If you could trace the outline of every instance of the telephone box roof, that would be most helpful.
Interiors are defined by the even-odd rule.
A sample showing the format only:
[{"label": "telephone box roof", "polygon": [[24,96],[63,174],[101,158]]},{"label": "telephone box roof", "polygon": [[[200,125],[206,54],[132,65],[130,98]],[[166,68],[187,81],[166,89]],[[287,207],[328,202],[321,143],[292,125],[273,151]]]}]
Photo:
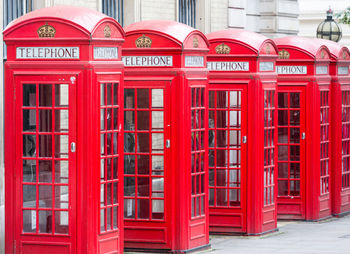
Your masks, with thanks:
[{"label": "telephone box roof", "polygon": [[[206,35],[209,41],[210,42],[226,40],[230,40],[233,42],[246,44],[244,45],[251,48],[257,53],[258,53],[266,42],[270,42],[275,48],[275,46],[272,40],[268,38],[263,35],[249,31],[241,29],[224,29],[226,30],[222,30],[210,33]],[[277,53],[277,49],[276,47],[276,51]]]},{"label": "telephone box roof", "polygon": [[343,55],[344,51],[346,55],[350,55],[350,52],[348,48],[336,42],[329,40],[315,38],[316,41],[318,41],[324,45],[329,49],[331,56],[334,60],[345,60]]},{"label": "telephone box roof", "polygon": [[283,47],[291,48],[295,48],[299,50],[304,52],[314,58],[316,57],[321,48],[325,48],[328,53],[329,49],[323,44],[319,41],[314,39],[315,38],[309,38],[297,36],[286,36],[288,37],[276,38],[273,40],[277,46],[278,48]]},{"label": "telephone box roof", "polygon": [[4,31],[4,34],[7,34],[18,26],[24,24],[29,23],[32,21],[40,19],[52,21],[55,20],[59,20],[75,24],[86,30],[87,33],[92,33],[96,26],[103,20],[107,19],[116,23],[118,23],[115,20],[99,12],[92,10],[88,8],[75,6],[55,6],[53,7],[43,8],[28,13],[10,22]]}]

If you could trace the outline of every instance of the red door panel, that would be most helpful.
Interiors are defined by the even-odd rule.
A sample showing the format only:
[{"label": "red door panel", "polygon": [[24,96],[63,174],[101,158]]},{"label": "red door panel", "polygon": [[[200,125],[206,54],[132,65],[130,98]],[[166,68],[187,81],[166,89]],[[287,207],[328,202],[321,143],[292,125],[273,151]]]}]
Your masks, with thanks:
[{"label": "red door panel", "polygon": [[166,139],[170,138],[169,128],[170,124],[169,119],[168,97],[170,85],[169,82],[138,82],[126,82],[124,92],[124,208],[125,230],[125,244],[127,248],[130,242],[132,247],[144,246],[144,243],[153,244],[155,248],[159,247],[163,248],[170,244],[168,237],[171,235],[169,231],[171,214],[167,205],[170,201],[169,198],[170,193],[167,189],[167,180],[170,176],[170,172],[168,160],[168,149],[166,149]]},{"label": "red door panel", "polygon": [[17,91],[16,98],[17,108],[21,115],[16,127],[17,133],[16,175],[16,186],[17,192],[16,214],[17,218],[15,238],[21,253],[42,253],[44,247],[40,244],[50,242],[50,253],[75,253],[76,229],[75,221],[76,213],[75,205],[76,201],[76,156],[75,152],[76,134],[76,117],[75,92],[76,76],[58,75],[46,76],[25,76],[16,78]]},{"label": "red door panel", "polygon": [[305,136],[305,89],[301,87],[279,87],[278,96],[278,137],[277,141],[278,149],[277,163],[278,167],[277,182],[278,189],[277,194],[277,210],[278,218],[295,219],[305,219],[305,144],[304,140]]},{"label": "red door panel", "polygon": [[245,178],[246,174],[246,145],[243,144],[247,132],[246,125],[246,111],[247,113],[246,88],[243,86],[230,86],[229,88],[225,87],[217,87],[209,89],[209,213],[210,211],[209,223],[211,232],[246,232],[246,182]]}]

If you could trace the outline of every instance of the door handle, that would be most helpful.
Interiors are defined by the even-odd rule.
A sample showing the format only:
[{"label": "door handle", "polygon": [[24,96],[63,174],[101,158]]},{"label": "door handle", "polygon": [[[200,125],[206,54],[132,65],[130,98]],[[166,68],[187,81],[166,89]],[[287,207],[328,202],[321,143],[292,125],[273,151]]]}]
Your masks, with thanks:
[{"label": "door handle", "polygon": [[306,133],[304,131],[301,136],[301,139],[304,140],[305,140],[306,136]]},{"label": "door handle", "polygon": [[71,152],[76,152],[76,143],[75,142],[71,142]]},{"label": "door handle", "polygon": [[166,148],[170,148],[170,139],[167,139],[166,142]]},{"label": "door handle", "polygon": [[242,139],[242,143],[246,144],[247,142],[247,136],[243,136]]}]

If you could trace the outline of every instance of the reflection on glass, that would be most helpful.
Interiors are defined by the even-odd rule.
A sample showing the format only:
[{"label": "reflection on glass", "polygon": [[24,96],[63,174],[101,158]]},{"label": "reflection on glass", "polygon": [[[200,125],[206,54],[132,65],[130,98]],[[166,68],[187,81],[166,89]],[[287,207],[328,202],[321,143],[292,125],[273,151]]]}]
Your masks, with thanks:
[{"label": "reflection on glass", "polygon": [[137,111],[137,130],[149,130],[149,111]]},{"label": "reflection on glass", "polygon": [[39,172],[39,182],[52,182],[52,161],[50,160],[39,160],[38,164]]},{"label": "reflection on glass", "polygon": [[124,129],[127,130],[135,130],[135,115],[134,111],[125,111],[124,114]]},{"label": "reflection on glass", "polygon": [[23,210],[23,232],[28,233],[35,233],[36,231],[36,214],[37,216],[36,210]]},{"label": "reflection on glass", "polygon": [[52,231],[52,211],[50,210],[47,210],[43,211],[39,211],[39,232],[42,233],[51,233]]},{"label": "reflection on glass", "polygon": [[101,209],[100,212],[100,231],[103,232],[105,231],[105,209]]},{"label": "reflection on glass", "polygon": [[288,159],[288,146],[284,146],[280,145],[278,147],[278,158],[279,160],[283,160],[287,161]]},{"label": "reflection on glass", "polygon": [[290,163],[290,177],[293,178],[300,178],[300,164],[298,163]]},{"label": "reflection on glass", "polygon": [[124,199],[124,218],[135,218],[135,200],[133,199]]},{"label": "reflection on glass", "polygon": [[288,143],[288,128],[278,128],[278,142],[281,143]]},{"label": "reflection on glass", "polygon": [[164,115],[163,111],[152,111],[152,130],[162,130],[164,127]]},{"label": "reflection on glass", "polygon": [[163,175],[164,173],[164,156],[152,156],[152,175]]},{"label": "reflection on glass", "polygon": [[36,106],[36,85],[34,84],[23,84],[23,106]]},{"label": "reflection on glass", "polygon": [[162,133],[152,133],[152,153],[161,153],[163,152],[164,144],[164,134]]},{"label": "reflection on glass", "polygon": [[58,132],[68,132],[69,123],[68,110],[55,110],[55,131]]},{"label": "reflection on glass", "polygon": [[299,161],[300,159],[300,146],[290,146],[290,160],[293,161]]},{"label": "reflection on glass", "polygon": [[124,155],[124,174],[134,174],[135,172],[135,156],[133,155]]},{"label": "reflection on glass", "polygon": [[55,183],[68,183],[69,173],[69,166],[68,161],[62,160],[56,160],[55,163]]},{"label": "reflection on glass", "polygon": [[68,234],[68,228],[69,230],[68,224],[69,226],[69,215],[68,211],[55,211],[55,233],[60,234]]},{"label": "reflection on glass", "polygon": [[36,161],[34,160],[23,160],[23,182],[36,182]]},{"label": "reflection on glass", "polygon": [[64,209],[68,209],[69,205],[69,190],[68,186],[55,186],[55,207],[57,208]]},{"label": "reflection on glass", "polygon": [[39,157],[51,157],[52,155],[52,136],[50,135],[39,135]]},{"label": "reflection on glass", "polygon": [[34,185],[23,185],[23,207],[36,207],[36,186]]},{"label": "reflection on glass", "polygon": [[124,196],[135,196],[135,178],[133,177],[125,177],[124,180]]},{"label": "reflection on glass", "polygon": [[288,163],[278,163],[278,177],[281,178],[288,178]]},{"label": "reflection on glass", "polygon": [[164,178],[152,178],[152,197],[164,197]]},{"label": "reflection on glass", "polygon": [[52,105],[52,85],[48,84],[39,84],[39,106],[51,107]]},{"label": "reflection on glass", "polygon": [[164,200],[152,200],[152,219],[164,219]]},{"label": "reflection on glass", "polygon": [[51,208],[52,206],[52,186],[50,185],[39,185],[39,207],[47,208]]},{"label": "reflection on glass", "polygon": [[143,89],[139,88],[141,89],[137,89],[137,108],[149,108],[149,89]]},{"label": "reflection on glass", "polygon": [[27,110],[23,110],[23,132],[35,132],[36,130],[36,110],[34,109],[29,109]]},{"label": "reflection on glass", "polygon": [[290,125],[300,125],[300,111],[298,110],[291,110],[290,113]]},{"label": "reflection on glass", "polygon": [[163,89],[152,89],[152,108],[162,108],[163,106]]},{"label": "reflection on glass", "polygon": [[36,135],[23,135],[23,156],[26,157],[35,157],[36,155]]},{"label": "reflection on glass", "polygon": [[134,89],[124,89],[124,108],[135,108],[134,102],[135,100],[135,93]]},{"label": "reflection on glass", "polygon": [[58,158],[68,158],[69,147],[68,140],[68,135],[55,135],[55,157]]},{"label": "reflection on glass", "polygon": [[55,87],[55,105],[58,106],[62,107],[64,106],[68,106],[69,102],[69,85],[67,84],[56,84]]},{"label": "reflection on glass", "polygon": [[290,128],[290,143],[299,143],[300,141],[300,129],[298,128]]}]

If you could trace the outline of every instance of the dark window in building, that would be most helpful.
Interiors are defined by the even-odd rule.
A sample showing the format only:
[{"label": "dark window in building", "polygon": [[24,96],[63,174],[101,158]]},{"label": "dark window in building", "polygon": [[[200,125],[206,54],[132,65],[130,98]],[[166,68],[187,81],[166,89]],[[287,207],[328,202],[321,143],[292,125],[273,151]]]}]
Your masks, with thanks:
[{"label": "dark window in building", "polygon": [[122,0],[102,0],[102,12],[107,15],[115,19],[123,26],[123,11],[124,1]]},{"label": "dark window in building", "polygon": [[[3,19],[3,24],[4,28],[13,20],[23,15],[28,12],[32,11],[33,7],[33,0],[4,0]],[[6,46],[4,43],[4,59],[8,58],[7,57],[6,52]]]},{"label": "dark window in building", "polygon": [[196,27],[196,0],[179,0],[179,22],[186,24],[193,27]]}]

